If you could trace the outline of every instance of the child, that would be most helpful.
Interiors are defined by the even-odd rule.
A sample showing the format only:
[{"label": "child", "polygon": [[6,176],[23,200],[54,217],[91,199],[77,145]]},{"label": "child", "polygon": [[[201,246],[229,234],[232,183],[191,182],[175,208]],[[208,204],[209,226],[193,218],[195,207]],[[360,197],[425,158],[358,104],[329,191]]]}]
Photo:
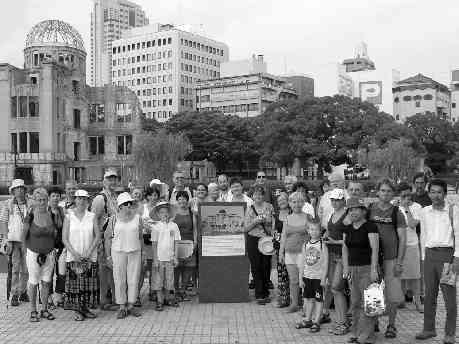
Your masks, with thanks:
[{"label": "child", "polygon": [[[178,264],[178,257],[177,259],[178,250],[177,241],[181,239],[179,229],[176,223],[170,221],[170,204],[167,202],[159,202],[155,208],[158,214],[160,221],[152,226],[151,241],[152,241],[153,257],[152,269],[153,275],[152,281],[153,287],[157,294],[157,304],[155,309],[158,311],[163,311],[163,305],[170,305],[178,308],[178,303],[175,299],[174,290],[174,269]],[[172,295],[172,299],[168,298]]]},{"label": "child", "polygon": [[303,289],[304,307],[304,314],[302,319],[296,324],[296,328],[310,328],[310,332],[315,333],[320,331],[320,321],[323,309],[323,289],[326,285],[328,265],[328,255],[327,246],[322,242],[320,221],[316,219],[311,219],[308,225],[309,240],[303,245],[300,269],[300,285]]}]

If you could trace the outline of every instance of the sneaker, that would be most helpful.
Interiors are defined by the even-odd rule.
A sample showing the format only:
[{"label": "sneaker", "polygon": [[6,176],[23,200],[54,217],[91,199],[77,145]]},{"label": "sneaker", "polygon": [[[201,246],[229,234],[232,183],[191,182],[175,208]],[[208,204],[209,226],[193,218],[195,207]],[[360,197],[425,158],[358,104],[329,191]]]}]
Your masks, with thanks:
[{"label": "sneaker", "polygon": [[434,331],[423,331],[417,334],[416,334],[415,338],[418,340],[425,340],[436,337],[436,332]]},{"label": "sneaker", "polygon": [[24,302],[30,302],[29,296],[28,296],[27,292],[25,292],[21,294],[19,298],[19,301]]},{"label": "sneaker", "polygon": [[272,281],[270,280],[267,284],[268,289],[272,289],[270,290],[274,289],[274,285]]},{"label": "sneaker", "polygon": [[136,308],[132,308],[127,310],[128,315],[130,315],[136,317],[140,317],[141,315],[141,314]]},{"label": "sneaker", "polygon": [[17,295],[13,295],[11,298],[11,306],[15,307],[18,306],[19,306],[19,297]]},{"label": "sneaker", "polygon": [[142,306],[141,301],[139,296],[136,301],[133,305],[135,307],[140,307]]}]

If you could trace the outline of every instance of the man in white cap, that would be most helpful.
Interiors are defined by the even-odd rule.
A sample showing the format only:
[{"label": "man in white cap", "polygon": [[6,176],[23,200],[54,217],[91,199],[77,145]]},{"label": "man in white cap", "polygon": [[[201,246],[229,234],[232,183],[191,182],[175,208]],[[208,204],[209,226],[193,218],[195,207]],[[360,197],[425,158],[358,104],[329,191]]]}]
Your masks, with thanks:
[{"label": "man in white cap", "polygon": [[28,207],[25,195],[25,187],[23,179],[14,179],[9,189],[10,193],[13,197],[4,204],[0,211],[0,239],[6,238],[7,242],[7,253],[10,257],[12,263],[11,286],[11,306],[19,306],[19,301],[28,302],[29,300],[26,290],[27,287],[28,275],[26,263],[26,250],[22,243],[22,228],[25,216],[26,216]]},{"label": "man in white cap", "polygon": [[[103,189],[94,199],[92,203],[91,210],[95,215],[96,221],[101,232],[101,237],[103,238],[108,222],[109,217],[115,214],[117,209],[117,198],[114,189],[116,185],[118,178],[117,172],[109,168],[104,174]],[[104,246],[104,239],[99,246],[98,254],[100,289],[100,305],[102,309],[109,310],[115,310],[118,308],[114,304],[114,292],[113,271],[107,264]],[[111,297],[107,296],[110,290]]]},{"label": "man in white cap", "polygon": [[169,195],[169,199],[168,200],[170,204],[175,206],[177,203],[176,196],[178,191],[183,191],[187,192],[190,200],[192,197],[191,191],[189,189],[185,184],[185,177],[184,173],[180,171],[176,171],[173,175],[174,188],[172,190]]}]

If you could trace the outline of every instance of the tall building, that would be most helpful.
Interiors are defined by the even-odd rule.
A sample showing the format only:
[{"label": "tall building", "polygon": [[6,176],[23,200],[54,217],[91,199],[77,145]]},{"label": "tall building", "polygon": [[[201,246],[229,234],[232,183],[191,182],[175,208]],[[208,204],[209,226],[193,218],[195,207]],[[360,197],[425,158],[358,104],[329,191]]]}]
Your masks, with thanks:
[{"label": "tall building", "polygon": [[225,76],[208,80],[203,80],[198,82],[196,92],[197,107],[198,111],[219,111],[228,115],[236,115],[240,117],[253,117],[262,114],[271,103],[279,101],[297,98],[297,93],[284,78],[272,75],[266,72],[267,68],[262,55],[258,55],[257,57],[253,56],[252,59],[241,61],[231,61],[221,65],[222,74],[225,70]]},{"label": "tall building", "polygon": [[290,74],[288,75],[282,75],[282,77],[296,92],[299,100],[305,99],[310,97],[314,97],[314,79],[308,76],[299,74]]},{"label": "tall building", "polygon": [[459,120],[459,69],[457,69],[452,71],[451,76],[451,83],[450,87],[451,95],[451,119],[454,123],[455,122]]},{"label": "tall building", "polygon": [[399,81],[392,90],[393,96],[393,114],[396,120],[403,122],[409,117],[414,115],[421,114],[432,113],[445,120],[450,120],[450,105],[451,93],[447,86],[436,81],[421,74]]},{"label": "tall building", "polygon": [[114,168],[118,170],[123,179],[135,179],[135,165],[131,154],[136,142],[136,134],[141,130],[139,105],[136,95],[128,89],[109,85],[94,88],[86,85],[86,54],[82,38],[74,28],[65,22],[54,20],[46,20],[34,26],[28,34],[24,51],[24,68],[20,69],[8,64],[0,64],[0,113],[2,125],[0,129],[0,186],[8,185],[14,177],[24,179],[27,184],[40,185],[61,184],[67,179],[72,179],[78,182],[101,182],[104,171],[108,168]]},{"label": "tall building", "polygon": [[201,80],[205,80],[220,77],[220,64],[228,60],[229,52],[228,45],[189,31],[185,31],[170,24],[157,24],[129,30],[124,33],[122,38],[113,42],[112,53],[112,73],[113,85],[128,87],[135,91],[141,102],[143,113],[149,118],[154,118],[162,123],[178,112],[187,111],[192,111],[196,109],[196,83]]},{"label": "tall building", "polygon": [[111,83],[111,68],[112,42],[120,38],[123,32],[133,27],[138,27],[148,25],[149,21],[144,12],[140,6],[132,2],[124,0],[94,0],[93,9],[91,13],[91,48],[89,82],[90,86],[103,86]]}]

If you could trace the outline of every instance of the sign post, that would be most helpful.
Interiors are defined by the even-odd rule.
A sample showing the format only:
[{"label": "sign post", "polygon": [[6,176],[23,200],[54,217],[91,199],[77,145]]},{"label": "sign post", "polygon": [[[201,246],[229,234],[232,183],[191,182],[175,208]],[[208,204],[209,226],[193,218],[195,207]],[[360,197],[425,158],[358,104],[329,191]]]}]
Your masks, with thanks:
[{"label": "sign post", "polygon": [[245,238],[244,225],[246,202],[204,202],[199,205],[199,224],[201,230],[199,244],[199,303],[220,302],[248,302],[249,298],[248,282],[249,268]]}]

